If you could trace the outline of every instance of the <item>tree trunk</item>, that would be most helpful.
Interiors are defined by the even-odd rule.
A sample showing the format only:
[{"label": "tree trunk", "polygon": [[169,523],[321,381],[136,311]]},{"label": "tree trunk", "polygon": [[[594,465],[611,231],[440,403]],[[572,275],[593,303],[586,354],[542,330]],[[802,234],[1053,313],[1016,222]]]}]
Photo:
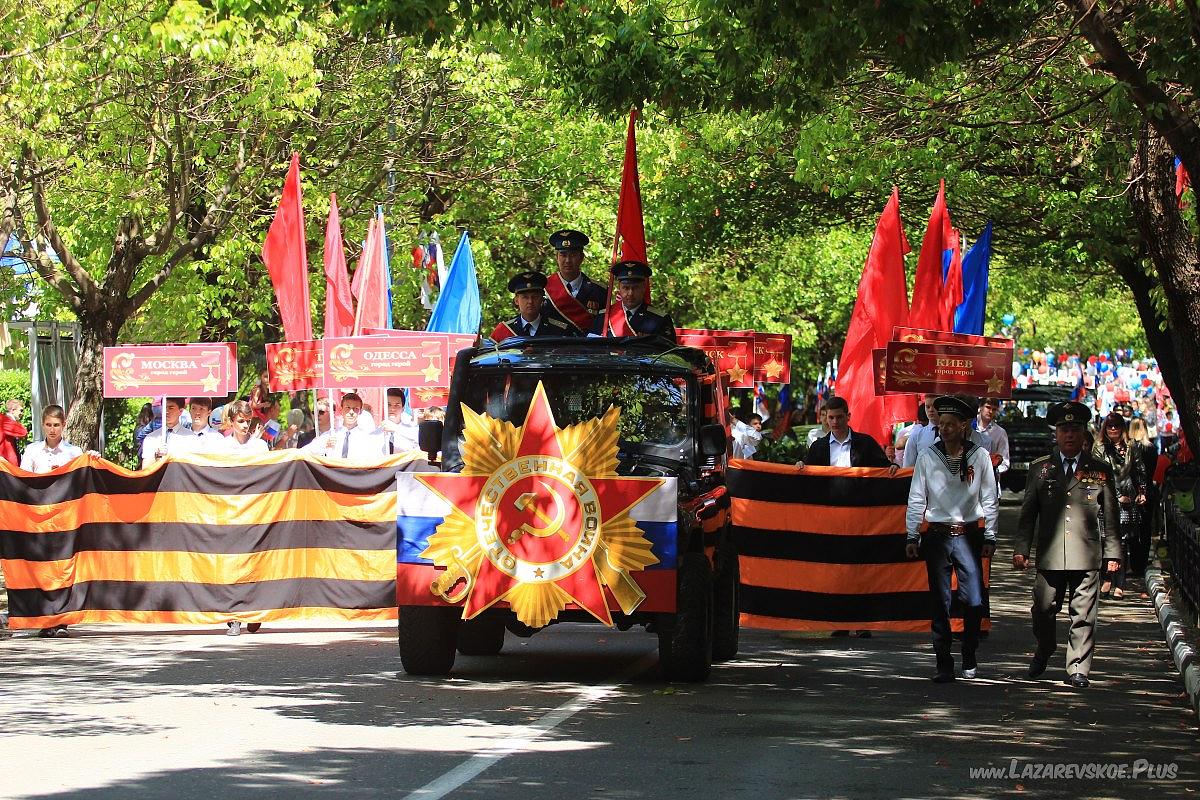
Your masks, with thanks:
[{"label": "tree trunk", "polygon": [[[1200,444],[1200,248],[1178,206],[1175,190],[1174,156],[1169,146],[1149,125],[1144,125],[1133,162],[1134,183],[1130,203],[1139,234],[1157,274],[1165,295],[1168,325],[1175,352],[1173,375],[1164,374],[1180,414],[1182,426],[1191,447]],[[1147,337],[1155,342],[1154,331],[1147,325]]]},{"label": "tree trunk", "polygon": [[97,313],[82,314],[79,319],[81,340],[75,382],[75,399],[69,411],[66,428],[66,439],[85,449],[97,449],[99,445],[100,416],[103,403],[103,347],[116,345],[118,332],[124,321],[105,309]]}]

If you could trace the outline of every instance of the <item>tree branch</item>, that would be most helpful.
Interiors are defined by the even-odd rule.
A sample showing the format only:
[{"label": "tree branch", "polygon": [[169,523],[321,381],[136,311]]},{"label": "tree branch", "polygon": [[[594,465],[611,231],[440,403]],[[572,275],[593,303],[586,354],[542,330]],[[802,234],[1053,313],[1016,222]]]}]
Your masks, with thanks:
[{"label": "tree branch", "polygon": [[[39,233],[45,237],[49,245],[57,255],[64,270],[77,287],[75,292],[80,302],[98,296],[99,288],[95,280],[86,271],[69,250],[62,238],[53,220],[47,201],[39,168],[35,167],[28,172],[35,211],[37,217]],[[22,161],[29,165],[32,161],[30,151],[26,148]]]}]

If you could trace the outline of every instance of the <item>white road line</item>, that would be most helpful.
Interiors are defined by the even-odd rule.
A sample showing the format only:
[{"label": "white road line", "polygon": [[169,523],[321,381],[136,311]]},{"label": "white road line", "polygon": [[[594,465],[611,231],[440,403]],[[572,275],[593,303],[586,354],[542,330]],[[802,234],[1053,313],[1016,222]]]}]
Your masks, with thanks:
[{"label": "white road line", "polygon": [[407,795],[405,800],[439,800],[510,755],[520,752],[562,723],[584,709],[615,694],[618,687],[652,666],[658,659],[658,652],[651,652],[620,673],[608,684],[586,688],[572,699],[547,713],[529,726],[529,734],[503,747],[474,755],[456,767]]}]

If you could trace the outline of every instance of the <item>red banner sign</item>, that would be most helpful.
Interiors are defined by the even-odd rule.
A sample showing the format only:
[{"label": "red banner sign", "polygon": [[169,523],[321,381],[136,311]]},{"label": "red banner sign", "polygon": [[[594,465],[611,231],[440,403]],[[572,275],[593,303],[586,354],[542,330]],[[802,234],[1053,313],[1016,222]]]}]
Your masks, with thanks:
[{"label": "red banner sign", "polygon": [[908,342],[939,342],[943,343],[1014,349],[1014,343],[1012,339],[1004,337],[989,337],[935,330],[911,328],[910,327],[894,326],[891,339],[895,341]]},{"label": "red banner sign", "polygon": [[428,338],[442,338],[446,341],[448,356],[448,366],[444,386],[419,388],[403,386],[398,388],[410,388],[408,395],[408,406],[412,409],[421,409],[447,406],[449,401],[449,392],[448,383],[455,367],[457,356],[460,350],[475,346],[479,337],[475,334],[466,334],[431,332],[399,331],[386,329],[364,328],[364,335],[389,335],[397,333],[406,333]]},{"label": "red banner sign", "polygon": [[108,398],[130,398],[172,396],[224,396],[237,386],[236,358],[232,356],[229,343],[180,345],[129,345],[104,348],[104,396]]},{"label": "red banner sign", "polygon": [[886,387],[886,365],[887,361],[886,356],[887,352],[886,348],[872,348],[872,354],[873,384],[875,396],[883,396],[887,394]]},{"label": "red banner sign", "polygon": [[725,388],[754,388],[754,332],[727,332],[697,331],[693,329],[677,329],[677,340],[680,345],[704,350],[714,362]]},{"label": "red banner sign", "polygon": [[323,352],[320,340],[307,340],[266,344],[266,356],[270,390],[274,392],[293,391],[322,388],[323,372]]},{"label": "red banner sign", "polygon": [[916,392],[945,394],[957,392],[981,396],[1006,398],[1011,396],[1011,376],[1012,352],[1011,339],[1009,348],[930,342],[890,341],[886,351],[885,385],[887,392],[909,393]]},{"label": "red banner sign", "polygon": [[449,389],[442,387],[432,388],[413,388],[408,391],[408,404],[410,409],[425,409],[438,407],[445,408],[449,403]]},{"label": "red banner sign", "polygon": [[790,334],[779,334],[754,332],[754,381],[766,383],[791,384],[790,363],[792,348],[792,339]]},{"label": "red banner sign", "polygon": [[447,340],[443,336],[414,333],[393,332],[388,335],[330,338],[322,340],[324,377],[322,382],[325,388],[342,389],[403,387],[408,388],[441,386],[448,382],[449,369]]}]

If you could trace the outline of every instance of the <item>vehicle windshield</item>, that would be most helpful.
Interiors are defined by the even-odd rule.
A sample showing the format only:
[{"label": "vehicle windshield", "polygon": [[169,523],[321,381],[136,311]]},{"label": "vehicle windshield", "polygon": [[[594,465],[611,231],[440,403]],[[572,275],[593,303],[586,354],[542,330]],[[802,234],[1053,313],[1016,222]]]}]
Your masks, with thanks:
[{"label": "vehicle windshield", "polygon": [[553,373],[474,373],[469,378],[459,398],[472,410],[519,425],[523,424],[538,381],[543,381],[556,425],[561,428],[603,415],[611,404],[620,408],[619,437],[622,446],[678,447],[688,439],[688,386],[685,377],[664,375],[597,373],[570,370]]}]

